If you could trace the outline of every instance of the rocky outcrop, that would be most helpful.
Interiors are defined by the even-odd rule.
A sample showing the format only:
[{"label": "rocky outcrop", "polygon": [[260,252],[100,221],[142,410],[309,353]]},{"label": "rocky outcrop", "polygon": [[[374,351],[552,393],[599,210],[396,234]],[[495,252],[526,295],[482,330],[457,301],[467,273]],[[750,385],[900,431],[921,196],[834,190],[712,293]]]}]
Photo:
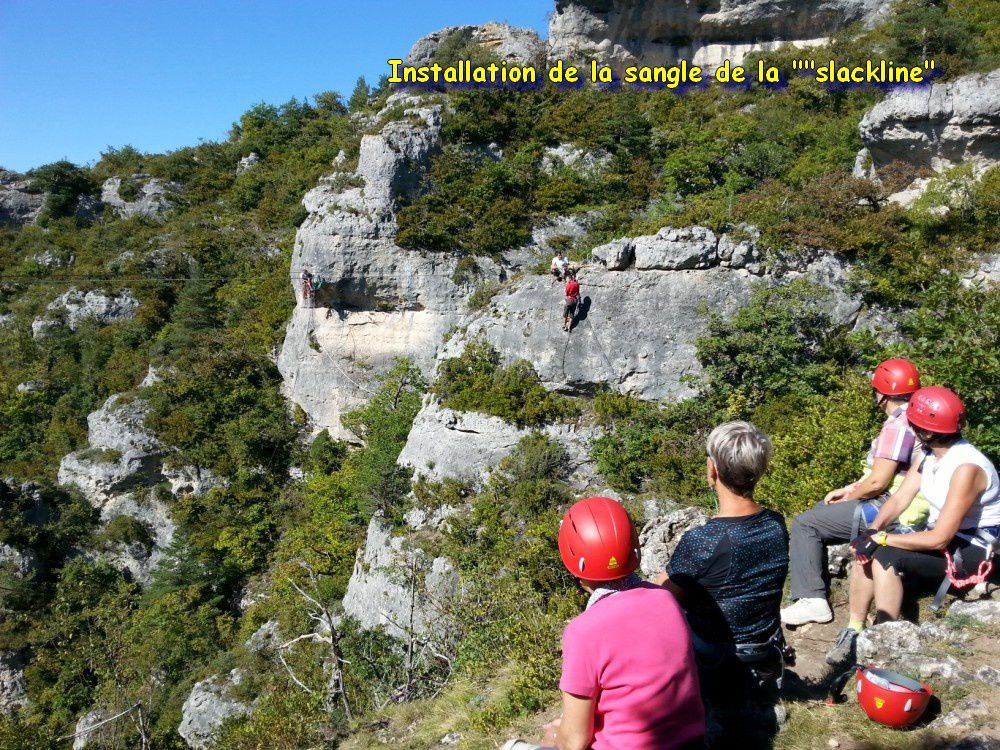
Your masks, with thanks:
[{"label": "rocky outcrop", "polygon": [[443,44],[454,45],[457,41],[478,45],[498,58],[513,65],[523,65],[540,58],[544,58],[546,46],[535,31],[531,29],[511,26],[503,23],[490,22],[482,25],[452,26],[436,31],[418,40],[412,47],[406,60],[407,65],[422,66],[433,64]]},{"label": "rocky outcrop", "polygon": [[237,177],[242,175],[249,171],[259,164],[261,160],[259,155],[255,152],[252,152],[239,160],[235,172]]},{"label": "rocky outcrop", "polygon": [[26,683],[23,671],[26,663],[21,654],[13,651],[0,651],[0,714],[8,714],[27,705]]},{"label": "rocky outcrop", "polygon": [[968,618],[983,626],[1000,626],[1000,600],[983,600],[981,601],[955,601],[949,609],[949,616]]},{"label": "rocky outcrop", "polygon": [[485,310],[462,320],[462,329],[443,346],[439,358],[458,356],[468,341],[481,336],[509,361],[520,357],[531,362],[546,388],[586,395],[601,387],[651,400],[687,397],[695,392],[686,377],[701,373],[694,343],[706,331],[709,311],[727,317],[748,302],[754,283],[780,283],[804,276],[830,290],[829,298],[817,301],[837,324],[853,325],[861,304],[843,291],[848,267],[834,256],[824,255],[790,268],[768,273],[759,265],[751,231],[719,237],[703,227],[664,230],[656,235],[621,239],[593,251],[596,262],[579,269],[582,297],[575,327],[568,336],[562,329],[562,293],[548,276],[527,276],[497,293]]},{"label": "rocky outcrop", "polygon": [[458,575],[447,558],[441,557],[431,559],[421,551],[409,545],[404,536],[393,536],[391,528],[377,515],[370,521],[364,546],[359,551],[343,602],[344,613],[355,618],[363,629],[383,628],[387,634],[400,639],[408,638],[409,634],[423,635],[435,628],[440,629],[443,612],[459,590]]},{"label": "rocky outcrop", "polygon": [[[492,471],[531,430],[522,429],[499,418],[474,412],[459,412],[443,407],[429,398],[415,419],[406,443],[397,461],[399,465],[413,468],[416,475],[431,481],[441,481],[448,478],[466,480],[475,485],[481,485]],[[541,431],[564,447],[568,455],[567,468],[572,483],[581,488],[591,485],[597,478],[596,468],[589,457],[590,445],[602,432],[593,428],[582,428],[569,424],[546,425]]]},{"label": "rocky outcrop", "polygon": [[409,357],[429,375],[432,371],[436,349],[443,335],[462,317],[466,299],[481,279],[501,281],[508,271],[492,261],[480,260],[472,270],[460,265],[455,256],[406,250],[395,245],[397,201],[416,189],[432,155],[439,148],[441,107],[413,94],[396,93],[387,100],[385,113],[403,108],[405,119],[388,122],[379,132],[362,138],[357,170],[352,173],[338,172],[322,180],[302,201],[310,213],[297,232],[292,263],[293,279],[306,269],[324,280],[312,300],[303,300],[301,284],[295,281],[298,304],[287,327],[285,341],[277,361],[287,397],[304,410],[316,432],[326,429],[336,438],[354,437],[340,424],[341,415],[370,397],[379,377],[398,357]]},{"label": "rocky outcrop", "polygon": [[941,647],[956,646],[965,642],[968,636],[960,630],[949,626],[946,620],[943,624],[928,622],[918,625],[908,621],[903,620],[879,624],[865,630],[857,638],[857,653],[859,663],[874,663],[880,666],[898,670],[923,680],[965,683],[978,678],[953,656],[943,651]]},{"label": "rocky outcrop", "polygon": [[142,486],[151,486],[163,480],[160,471],[163,454],[162,446],[145,427],[144,422],[148,409],[147,401],[137,398],[129,399],[117,394],[108,399],[102,407],[88,416],[89,449],[65,456],[59,465],[58,480],[60,484],[74,486],[97,508],[103,508],[107,502],[116,496]]},{"label": "rocky outcrop", "polygon": [[[157,218],[175,205],[170,197],[181,190],[181,185],[136,173],[129,178],[111,177],[103,183],[101,191],[101,201],[110,207],[119,217],[126,218],[141,216],[149,218]],[[122,196],[122,190],[127,184],[128,188],[126,196]]]},{"label": "rocky outcrop", "polygon": [[243,676],[242,670],[234,669],[225,678],[216,675],[196,683],[182,707],[182,718],[177,732],[192,750],[206,750],[211,747],[218,731],[227,719],[246,716],[252,712],[252,706],[234,697],[233,688],[242,684]]},{"label": "rocky outcrop", "polygon": [[17,228],[34,222],[44,207],[46,198],[44,194],[30,191],[29,182],[23,176],[0,168],[0,227]]},{"label": "rocky outcrop", "polygon": [[21,550],[4,543],[0,542],[0,572],[16,578],[24,578],[29,576],[38,569],[38,559],[34,552],[30,549]]},{"label": "rocky outcrop", "polygon": [[115,294],[97,290],[82,292],[76,289],[72,289],[54,299],[47,307],[45,315],[34,320],[32,324],[33,335],[37,338],[45,334],[52,328],[64,325],[75,331],[85,320],[93,320],[100,326],[134,318],[140,304],[130,290],[123,290]]},{"label": "rocky outcrop", "polygon": [[929,86],[896,88],[866,114],[858,127],[865,147],[856,160],[855,176],[877,178],[889,167],[901,165],[925,176],[893,197],[899,202],[909,205],[927,183],[926,174],[943,171],[962,164],[970,164],[976,176],[1000,161],[1000,69],[990,73],[967,75],[949,82],[935,83]]},{"label": "rocky outcrop", "polygon": [[93,747],[95,743],[99,745],[107,732],[108,726],[103,729],[98,726],[109,717],[102,709],[94,709],[80,716],[76,724],[74,733],[73,750],[84,750],[89,747]]},{"label": "rocky outcrop", "polygon": [[620,70],[629,65],[664,65],[684,59],[706,68],[715,68],[728,58],[738,65],[749,52],[773,49],[782,45],[810,46],[823,43],[832,32],[857,22],[872,24],[890,5],[889,0],[807,0],[791,3],[774,0],[724,0],[708,3],[693,3],[686,0],[669,0],[654,3],[637,0],[558,0],[549,24],[549,58],[576,62],[597,59]]},{"label": "rocky outcrop", "polygon": [[644,576],[651,577],[666,570],[668,563],[682,536],[687,531],[704,525],[709,519],[709,515],[704,509],[695,507],[678,507],[645,524],[640,534],[640,544],[642,552],[640,567]]},{"label": "rocky outcrop", "polygon": [[551,174],[561,168],[569,168],[587,176],[594,176],[606,167],[611,161],[611,154],[603,149],[589,152],[572,144],[562,144],[558,146],[546,148],[543,154],[540,167],[543,172]]}]

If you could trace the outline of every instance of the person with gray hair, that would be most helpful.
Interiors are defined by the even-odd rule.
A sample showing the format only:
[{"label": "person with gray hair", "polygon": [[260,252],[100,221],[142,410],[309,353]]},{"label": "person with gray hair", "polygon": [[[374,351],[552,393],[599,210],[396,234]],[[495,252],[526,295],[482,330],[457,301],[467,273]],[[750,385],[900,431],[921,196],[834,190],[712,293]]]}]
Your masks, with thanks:
[{"label": "person with gray hair", "polygon": [[738,701],[761,686],[778,683],[789,652],[784,642],[779,615],[783,588],[788,570],[788,535],[782,515],[759,504],[753,496],[757,484],[766,471],[774,450],[770,439],[750,422],[735,421],[716,426],[707,440],[706,480],[719,501],[716,515],[705,525],[684,533],[666,568],[654,581],[675,593],[684,608],[691,629],[705,702]]}]

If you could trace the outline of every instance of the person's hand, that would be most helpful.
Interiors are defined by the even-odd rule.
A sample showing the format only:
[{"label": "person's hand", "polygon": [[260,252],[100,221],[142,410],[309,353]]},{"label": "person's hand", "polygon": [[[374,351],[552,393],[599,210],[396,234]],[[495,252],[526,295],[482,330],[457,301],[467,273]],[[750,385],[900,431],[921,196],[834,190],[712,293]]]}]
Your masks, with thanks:
[{"label": "person's hand", "polygon": [[858,536],[851,542],[852,549],[858,562],[862,564],[866,564],[871,561],[873,555],[880,545],[873,536],[878,533],[876,529],[866,528],[860,532]]},{"label": "person's hand", "polygon": [[656,585],[661,586],[668,580],[668,575],[665,571],[661,571],[652,579],[652,583]]},{"label": "person's hand", "polygon": [[542,744],[548,746],[556,746],[558,731],[561,724],[561,716],[544,725],[545,734],[542,741]]},{"label": "person's hand", "polygon": [[853,484],[830,491],[824,498],[824,504],[833,504],[847,499],[854,488]]}]

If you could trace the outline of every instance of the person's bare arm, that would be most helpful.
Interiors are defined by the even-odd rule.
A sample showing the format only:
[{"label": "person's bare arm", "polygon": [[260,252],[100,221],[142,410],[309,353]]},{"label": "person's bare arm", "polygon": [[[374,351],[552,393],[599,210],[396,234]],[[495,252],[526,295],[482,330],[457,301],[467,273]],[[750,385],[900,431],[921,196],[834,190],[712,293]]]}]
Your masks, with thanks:
[{"label": "person's bare arm", "polygon": [[876,458],[868,474],[856,482],[831,491],[824,497],[824,503],[830,504],[849,499],[870,499],[883,494],[890,485],[898,470],[899,462],[885,458]]},{"label": "person's bare arm", "polygon": [[942,550],[949,544],[961,527],[961,523],[970,509],[987,487],[988,481],[985,472],[979,467],[973,464],[965,464],[958,467],[952,477],[945,503],[932,529],[908,534],[892,534],[887,536],[886,545],[908,550]]},{"label": "person's bare arm", "polygon": [[921,480],[920,467],[923,462],[922,458],[912,464],[899,488],[887,500],[880,509],[875,519],[870,523],[870,528],[879,530],[883,529],[896,520],[909,506],[920,490]]},{"label": "person's bare arm", "polygon": [[595,703],[593,699],[576,696],[569,693],[563,692],[563,712],[556,731],[556,747],[560,750],[589,750],[593,737],[593,722]]}]

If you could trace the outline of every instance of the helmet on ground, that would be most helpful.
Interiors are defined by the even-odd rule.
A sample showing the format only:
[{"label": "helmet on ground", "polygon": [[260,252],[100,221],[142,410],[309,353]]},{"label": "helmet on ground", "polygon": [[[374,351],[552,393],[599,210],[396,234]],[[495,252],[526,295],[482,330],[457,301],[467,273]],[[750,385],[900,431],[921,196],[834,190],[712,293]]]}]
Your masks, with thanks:
[{"label": "helmet on ground", "polygon": [[632,573],[638,568],[640,557],[638,538],[628,513],[618,501],[605,497],[591,497],[576,502],[566,513],[559,527],[558,544],[562,561],[571,574],[582,579],[597,581],[607,581],[622,578]]},{"label": "helmet on ground", "polygon": [[950,389],[936,386],[922,388],[912,395],[907,411],[907,419],[912,426],[937,434],[948,435],[960,432],[964,424],[965,408],[960,398]]},{"label": "helmet on ground", "polygon": [[891,671],[868,666],[857,670],[857,695],[859,704],[868,716],[874,721],[893,728],[901,728],[911,725],[919,719],[926,709],[933,694],[930,686]]},{"label": "helmet on ground", "polygon": [[871,382],[872,387],[881,394],[888,396],[900,396],[912,394],[920,388],[920,377],[916,366],[909,360],[902,358],[894,358],[883,361],[875,369]]}]

